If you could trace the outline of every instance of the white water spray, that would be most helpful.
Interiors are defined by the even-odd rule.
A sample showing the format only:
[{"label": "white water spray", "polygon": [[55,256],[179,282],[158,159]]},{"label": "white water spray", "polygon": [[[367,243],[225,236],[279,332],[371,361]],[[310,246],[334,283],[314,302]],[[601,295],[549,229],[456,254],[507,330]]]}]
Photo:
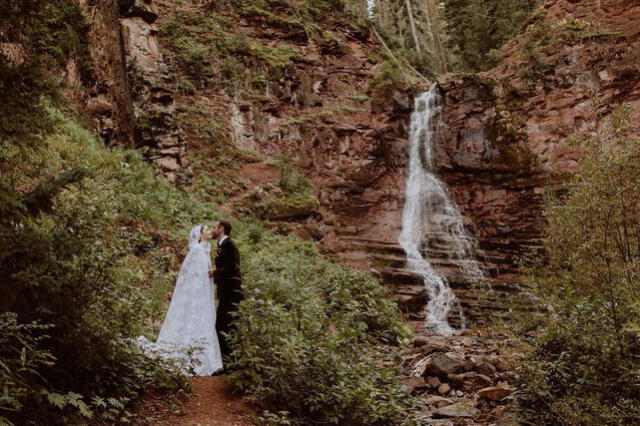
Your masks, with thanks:
[{"label": "white water spray", "polygon": [[375,0],[367,0],[367,11],[368,17],[372,17],[373,15],[374,10],[375,6]]},{"label": "white water spray", "polygon": [[[434,140],[442,125],[442,101],[437,85],[433,85],[431,89],[418,97],[415,101],[414,110],[411,116],[409,143],[409,167],[406,185],[406,197],[403,215],[403,228],[398,240],[407,255],[407,266],[411,272],[421,277],[424,283],[429,299],[426,309],[426,324],[434,328],[439,334],[450,335],[455,331],[448,323],[448,317],[456,298],[445,277],[438,274],[434,268],[423,256],[423,242],[428,238],[433,238],[445,243],[451,258],[458,259],[461,266],[461,272],[466,278],[482,279],[484,274],[472,253],[472,241],[465,231],[462,217],[456,205],[450,198],[445,184],[435,175]],[[460,309],[461,324],[464,328],[464,315]]]}]

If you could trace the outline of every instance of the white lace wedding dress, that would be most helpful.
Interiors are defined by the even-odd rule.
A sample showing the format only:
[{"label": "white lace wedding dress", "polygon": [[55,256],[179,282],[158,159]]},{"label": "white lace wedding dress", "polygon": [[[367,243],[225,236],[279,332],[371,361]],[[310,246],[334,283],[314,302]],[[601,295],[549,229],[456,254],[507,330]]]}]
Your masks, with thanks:
[{"label": "white lace wedding dress", "polygon": [[223,367],[221,353],[215,327],[216,314],[212,284],[208,271],[211,265],[210,244],[199,242],[202,226],[198,225],[191,230],[189,237],[189,251],[182,265],[178,276],[170,305],[156,343],[150,342],[143,337],[139,339],[144,348],[172,361],[185,370],[193,369],[198,376],[208,376]]}]

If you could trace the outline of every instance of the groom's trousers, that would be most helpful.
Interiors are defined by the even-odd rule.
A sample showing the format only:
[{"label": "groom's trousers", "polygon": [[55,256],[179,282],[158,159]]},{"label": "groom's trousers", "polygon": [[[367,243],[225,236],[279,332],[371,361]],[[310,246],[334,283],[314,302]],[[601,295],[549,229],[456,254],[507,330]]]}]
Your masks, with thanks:
[{"label": "groom's trousers", "polygon": [[227,356],[231,354],[231,349],[229,345],[229,340],[227,336],[235,327],[234,322],[234,313],[238,310],[238,306],[243,298],[241,288],[241,279],[235,277],[228,279],[221,280],[218,284],[218,302],[216,324],[217,333],[222,355]]}]

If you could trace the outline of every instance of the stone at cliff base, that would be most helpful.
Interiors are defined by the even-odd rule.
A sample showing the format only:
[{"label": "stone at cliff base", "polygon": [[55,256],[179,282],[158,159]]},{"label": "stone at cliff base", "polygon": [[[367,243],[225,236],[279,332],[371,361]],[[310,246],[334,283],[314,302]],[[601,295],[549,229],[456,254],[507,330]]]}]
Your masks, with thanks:
[{"label": "stone at cliff base", "polygon": [[478,397],[489,399],[495,401],[500,401],[511,394],[515,390],[507,385],[502,384],[497,386],[489,387],[484,388],[477,391]]},{"label": "stone at cliff base", "polygon": [[484,360],[478,362],[474,370],[478,372],[478,373],[483,374],[490,377],[496,374],[496,367],[492,364]]},{"label": "stone at cliff base", "polygon": [[472,417],[477,415],[481,412],[473,404],[471,401],[461,401],[456,403],[442,407],[434,411],[432,415],[435,418],[460,417]]},{"label": "stone at cliff base", "polygon": [[454,402],[451,399],[436,395],[430,395],[426,400],[426,401],[429,405],[433,406],[437,409],[446,406],[450,405]]},{"label": "stone at cliff base", "polygon": [[481,374],[473,372],[469,372],[462,374],[452,374],[448,376],[451,381],[456,387],[464,390],[469,392],[473,392],[479,389],[486,388],[493,384],[492,380],[488,376]]},{"label": "stone at cliff base", "polygon": [[435,388],[439,387],[442,383],[438,377],[432,376],[427,376],[426,379],[427,384],[432,387]]},{"label": "stone at cliff base", "polygon": [[427,364],[423,375],[428,376],[437,376],[440,378],[447,378],[448,375],[458,373],[464,369],[464,361],[452,353],[436,353],[435,355],[431,356]]},{"label": "stone at cliff base", "polygon": [[402,383],[407,389],[411,395],[416,395],[422,393],[427,387],[427,385],[422,377],[412,378],[404,379]]},{"label": "stone at cliff base", "polygon": [[425,336],[417,336],[414,338],[413,345],[417,348],[419,348],[419,352],[425,355],[429,355],[435,352],[446,352],[447,349],[446,346],[429,338]]},{"label": "stone at cliff base", "polygon": [[180,167],[176,159],[174,158],[168,157],[164,157],[166,158],[161,158],[156,160],[155,163],[160,167],[165,170],[174,171],[179,169]]},{"label": "stone at cliff base", "polygon": [[451,389],[450,385],[445,383],[442,383],[438,388],[438,390],[437,390],[440,395],[445,395],[449,393]]}]

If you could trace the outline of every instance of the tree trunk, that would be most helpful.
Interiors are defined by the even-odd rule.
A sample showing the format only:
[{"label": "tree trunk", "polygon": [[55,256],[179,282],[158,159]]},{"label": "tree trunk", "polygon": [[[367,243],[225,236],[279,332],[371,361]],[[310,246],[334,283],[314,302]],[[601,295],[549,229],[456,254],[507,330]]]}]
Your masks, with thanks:
[{"label": "tree trunk", "polygon": [[416,28],[411,4],[410,0],[405,0],[405,6],[406,4],[408,18],[412,34],[414,40],[415,48],[417,52],[421,52],[420,42],[419,41]]}]

